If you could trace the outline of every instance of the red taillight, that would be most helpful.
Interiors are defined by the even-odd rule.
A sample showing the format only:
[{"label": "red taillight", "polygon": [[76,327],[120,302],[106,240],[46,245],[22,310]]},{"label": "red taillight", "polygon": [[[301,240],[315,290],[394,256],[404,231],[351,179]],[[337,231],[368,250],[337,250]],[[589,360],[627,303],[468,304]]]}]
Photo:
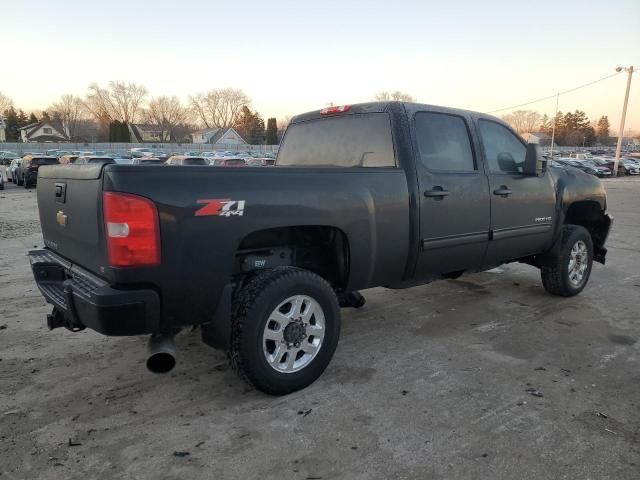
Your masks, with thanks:
[{"label": "red taillight", "polygon": [[103,208],[107,246],[110,265],[114,267],[127,267],[156,266],[160,264],[161,260],[159,222],[155,204],[149,199],[135,195],[116,192],[103,192]]},{"label": "red taillight", "polygon": [[326,115],[344,113],[350,110],[351,105],[343,105],[341,106],[332,106],[321,110],[320,113],[322,115]]}]

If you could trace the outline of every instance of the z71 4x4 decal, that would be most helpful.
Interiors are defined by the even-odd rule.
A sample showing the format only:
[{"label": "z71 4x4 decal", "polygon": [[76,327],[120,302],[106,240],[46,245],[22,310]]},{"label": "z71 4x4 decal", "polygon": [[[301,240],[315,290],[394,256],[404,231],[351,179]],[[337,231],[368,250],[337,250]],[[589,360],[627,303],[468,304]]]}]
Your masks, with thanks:
[{"label": "z71 4x4 decal", "polygon": [[227,217],[234,216],[243,216],[245,204],[245,200],[219,199],[201,199],[196,202],[200,204],[206,204],[195,212],[195,216],[223,216]]}]

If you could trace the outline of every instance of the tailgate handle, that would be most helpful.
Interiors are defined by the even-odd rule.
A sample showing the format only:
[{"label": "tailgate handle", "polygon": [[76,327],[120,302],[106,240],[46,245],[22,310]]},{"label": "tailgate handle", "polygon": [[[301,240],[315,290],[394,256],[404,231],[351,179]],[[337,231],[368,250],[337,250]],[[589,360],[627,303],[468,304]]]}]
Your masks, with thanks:
[{"label": "tailgate handle", "polygon": [[65,203],[66,201],[66,184],[64,183],[56,183],[55,186],[55,197],[57,202],[61,203]]}]

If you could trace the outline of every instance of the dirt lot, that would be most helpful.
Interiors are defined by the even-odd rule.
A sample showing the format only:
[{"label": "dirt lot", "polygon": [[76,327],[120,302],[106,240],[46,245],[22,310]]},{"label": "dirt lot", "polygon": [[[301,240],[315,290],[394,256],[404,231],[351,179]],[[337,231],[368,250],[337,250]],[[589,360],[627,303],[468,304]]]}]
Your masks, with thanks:
[{"label": "dirt lot", "polygon": [[[322,378],[307,390],[276,399],[248,389],[229,370],[224,355],[200,344],[198,331],[178,336],[178,366],[171,375],[155,377],[144,369],[146,338],[106,338],[90,331],[75,334],[63,329],[48,332],[43,322],[49,309],[31,279],[25,250],[41,244],[34,191],[9,185],[0,198],[0,479],[172,478],[351,479],[389,478],[452,479],[640,479],[640,180],[607,180],[610,210],[616,218],[609,244],[610,254],[607,266],[595,265],[589,288],[575,299],[549,297],[542,288],[537,269],[518,265],[402,291],[378,289],[365,292],[368,302],[362,310],[344,310],[342,339],[334,359]],[[534,387],[541,397],[525,392]]]}]

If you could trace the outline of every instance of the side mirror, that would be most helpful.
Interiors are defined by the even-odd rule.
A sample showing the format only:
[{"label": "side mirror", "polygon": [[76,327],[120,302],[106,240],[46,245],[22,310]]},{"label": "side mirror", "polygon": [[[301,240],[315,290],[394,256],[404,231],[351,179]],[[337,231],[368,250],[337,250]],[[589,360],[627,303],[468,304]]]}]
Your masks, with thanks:
[{"label": "side mirror", "polygon": [[546,161],[542,156],[540,148],[538,144],[529,143],[526,148],[526,152],[523,173],[526,176],[538,176],[543,174],[546,170]]}]

